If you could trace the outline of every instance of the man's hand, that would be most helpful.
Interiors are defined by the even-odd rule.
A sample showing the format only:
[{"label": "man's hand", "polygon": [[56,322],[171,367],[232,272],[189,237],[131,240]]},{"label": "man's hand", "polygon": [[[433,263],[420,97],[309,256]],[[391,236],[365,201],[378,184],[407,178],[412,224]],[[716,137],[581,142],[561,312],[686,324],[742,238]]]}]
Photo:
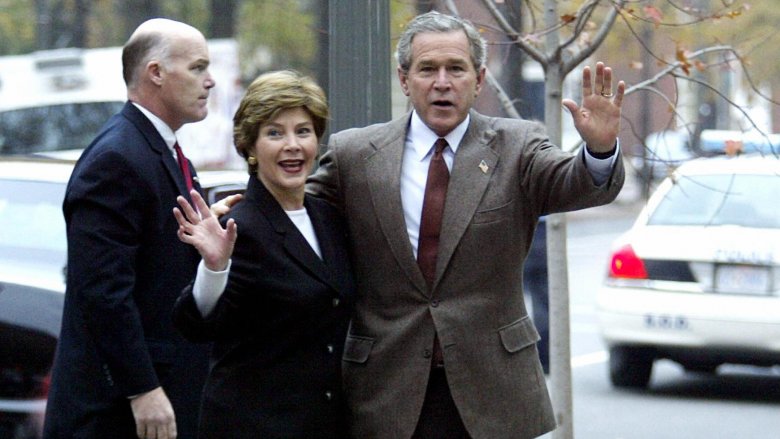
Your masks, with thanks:
[{"label": "man's hand", "polygon": [[137,436],[141,439],[175,439],[177,436],[177,431],[174,412],[171,404],[161,386],[156,388],[133,398],[130,402],[137,429]]},{"label": "man's hand", "polygon": [[226,214],[230,211],[233,206],[243,199],[243,194],[235,194],[226,197],[219,201],[213,204],[210,208],[212,214],[218,218]]},{"label": "man's hand", "polygon": [[182,242],[192,245],[198,250],[207,268],[213,271],[221,271],[225,269],[232,254],[237,235],[237,226],[233,219],[228,220],[226,228],[222,228],[217,217],[212,214],[204,200],[194,189],[190,194],[195,205],[195,210],[183,196],[176,197],[181,209],[174,207],[173,212],[179,225],[177,235]]},{"label": "man's hand", "polygon": [[564,99],[562,103],[571,113],[575,127],[588,148],[591,152],[604,153],[611,151],[615,146],[620,127],[621,107],[626,85],[623,81],[619,81],[615,92],[612,91],[612,70],[599,61],[596,65],[595,84],[591,80],[591,70],[589,66],[584,67],[583,71],[582,90],[583,99],[581,108],[571,99]]}]

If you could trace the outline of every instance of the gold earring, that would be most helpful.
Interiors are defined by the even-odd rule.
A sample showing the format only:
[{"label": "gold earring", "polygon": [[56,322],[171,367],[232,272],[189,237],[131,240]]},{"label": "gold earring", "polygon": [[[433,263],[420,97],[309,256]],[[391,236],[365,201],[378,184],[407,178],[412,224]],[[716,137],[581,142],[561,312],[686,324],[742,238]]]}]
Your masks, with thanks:
[{"label": "gold earring", "polygon": [[251,156],[250,154],[247,159],[247,163],[251,166],[256,166],[257,164],[257,160],[255,156]]}]

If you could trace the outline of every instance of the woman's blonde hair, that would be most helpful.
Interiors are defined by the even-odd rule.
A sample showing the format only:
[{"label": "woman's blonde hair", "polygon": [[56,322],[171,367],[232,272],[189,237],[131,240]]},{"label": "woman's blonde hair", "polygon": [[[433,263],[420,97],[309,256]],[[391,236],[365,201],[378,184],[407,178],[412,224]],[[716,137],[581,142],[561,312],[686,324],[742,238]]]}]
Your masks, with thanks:
[{"label": "woman's blonde hair", "polygon": [[[324,91],[314,80],[295,71],[289,70],[283,70],[262,74],[253,81],[248,88],[233,118],[234,127],[233,132],[234,144],[237,151],[244,159],[248,159],[259,134],[260,126],[272,120],[283,110],[301,107],[311,116],[315,133],[319,140],[324,134],[329,113],[327,101]],[[249,174],[255,174],[257,170],[257,165],[249,164]]]}]

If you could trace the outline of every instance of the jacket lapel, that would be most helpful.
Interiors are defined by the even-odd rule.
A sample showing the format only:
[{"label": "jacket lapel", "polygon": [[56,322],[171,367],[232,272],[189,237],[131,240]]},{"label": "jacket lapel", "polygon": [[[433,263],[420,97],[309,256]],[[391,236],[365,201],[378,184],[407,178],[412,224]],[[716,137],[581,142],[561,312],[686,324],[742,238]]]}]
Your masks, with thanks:
[{"label": "jacket lapel", "polygon": [[[187,192],[187,186],[178,163],[174,158],[168,147],[150,120],[139,110],[128,100],[121,113],[136,126],[146,139],[150,148],[160,155],[164,167],[181,195],[185,196],[188,201],[192,202],[190,196]],[[189,164],[194,186],[201,194],[203,193],[193,166]]]},{"label": "jacket lapel", "polygon": [[343,229],[333,224],[334,219],[317,205],[325,202],[306,195],[305,204],[320,245],[322,259],[317,258],[313,268],[315,274],[337,291],[342,292],[346,291],[351,280],[350,275],[349,256],[346,250],[346,237]]},{"label": "jacket lapel", "polygon": [[[285,250],[292,260],[296,262],[314,277],[327,284],[337,291],[341,290],[340,285],[330,274],[327,266],[314,251],[306,240],[281,207],[276,200],[257,178],[251,177],[248,184],[246,195],[248,202],[256,202],[259,210],[268,220],[281,239]],[[333,246],[331,235],[322,232],[322,227],[316,227],[322,223],[322,218],[318,217],[320,212],[316,209],[307,210],[311,217],[324,258],[335,256],[327,249]],[[311,204],[307,203],[305,207],[309,208]]]},{"label": "jacket lapel", "polygon": [[420,291],[427,295],[428,289],[424,278],[417,264],[409,239],[400,196],[400,183],[401,169],[406,133],[411,114],[391,122],[387,130],[369,140],[375,149],[374,153],[367,157],[365,170],[368,177],[371,201],[381,229],[399,265],[414,284]]},{"label": "jacket lapel", "polygon": [[472,111],[469,127],[458,148],[454,162],[448,187],[438,251],[436,275],[433,287],[435,289],[448,265],[455,250],[473,217],[499,161],[499,154],[491,148],[496,134],[490,126],[487,118]]}]

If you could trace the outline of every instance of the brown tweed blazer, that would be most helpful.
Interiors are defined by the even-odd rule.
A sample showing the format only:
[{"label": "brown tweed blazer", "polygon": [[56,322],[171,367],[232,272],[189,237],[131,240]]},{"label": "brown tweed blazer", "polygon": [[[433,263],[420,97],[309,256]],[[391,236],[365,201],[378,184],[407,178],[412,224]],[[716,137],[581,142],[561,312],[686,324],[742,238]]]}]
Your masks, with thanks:
[{"label": "brown tweed blazer", "polygon": [[447,377],[455,403],[472,438],[533,438],[555,428],[555,420],[535,344],[540,338],[526,311],[522,290],[522,268],[540,215],[580,209],[612,202],[622,187],[624,170],[620,156],[608,182],[596,187],[584,163],[583,153],[570,154],[549,143],[541,125],[521,120],[486,117],[472,110],[470,124],[456,155],[450,177],[441,234],[436,279],[429,293],[410,244],[401,205],[400,188],[401,163],[410,114],[391,122],[333,134],[318,170],[310,179],[307,190],[340,206],[346,214],[359,297],[343,353],[343,375],[352,423],[352,435],[357,438],[409,438],[416,427],[429,376],[434,333],[438,333],[443,349]]}]

